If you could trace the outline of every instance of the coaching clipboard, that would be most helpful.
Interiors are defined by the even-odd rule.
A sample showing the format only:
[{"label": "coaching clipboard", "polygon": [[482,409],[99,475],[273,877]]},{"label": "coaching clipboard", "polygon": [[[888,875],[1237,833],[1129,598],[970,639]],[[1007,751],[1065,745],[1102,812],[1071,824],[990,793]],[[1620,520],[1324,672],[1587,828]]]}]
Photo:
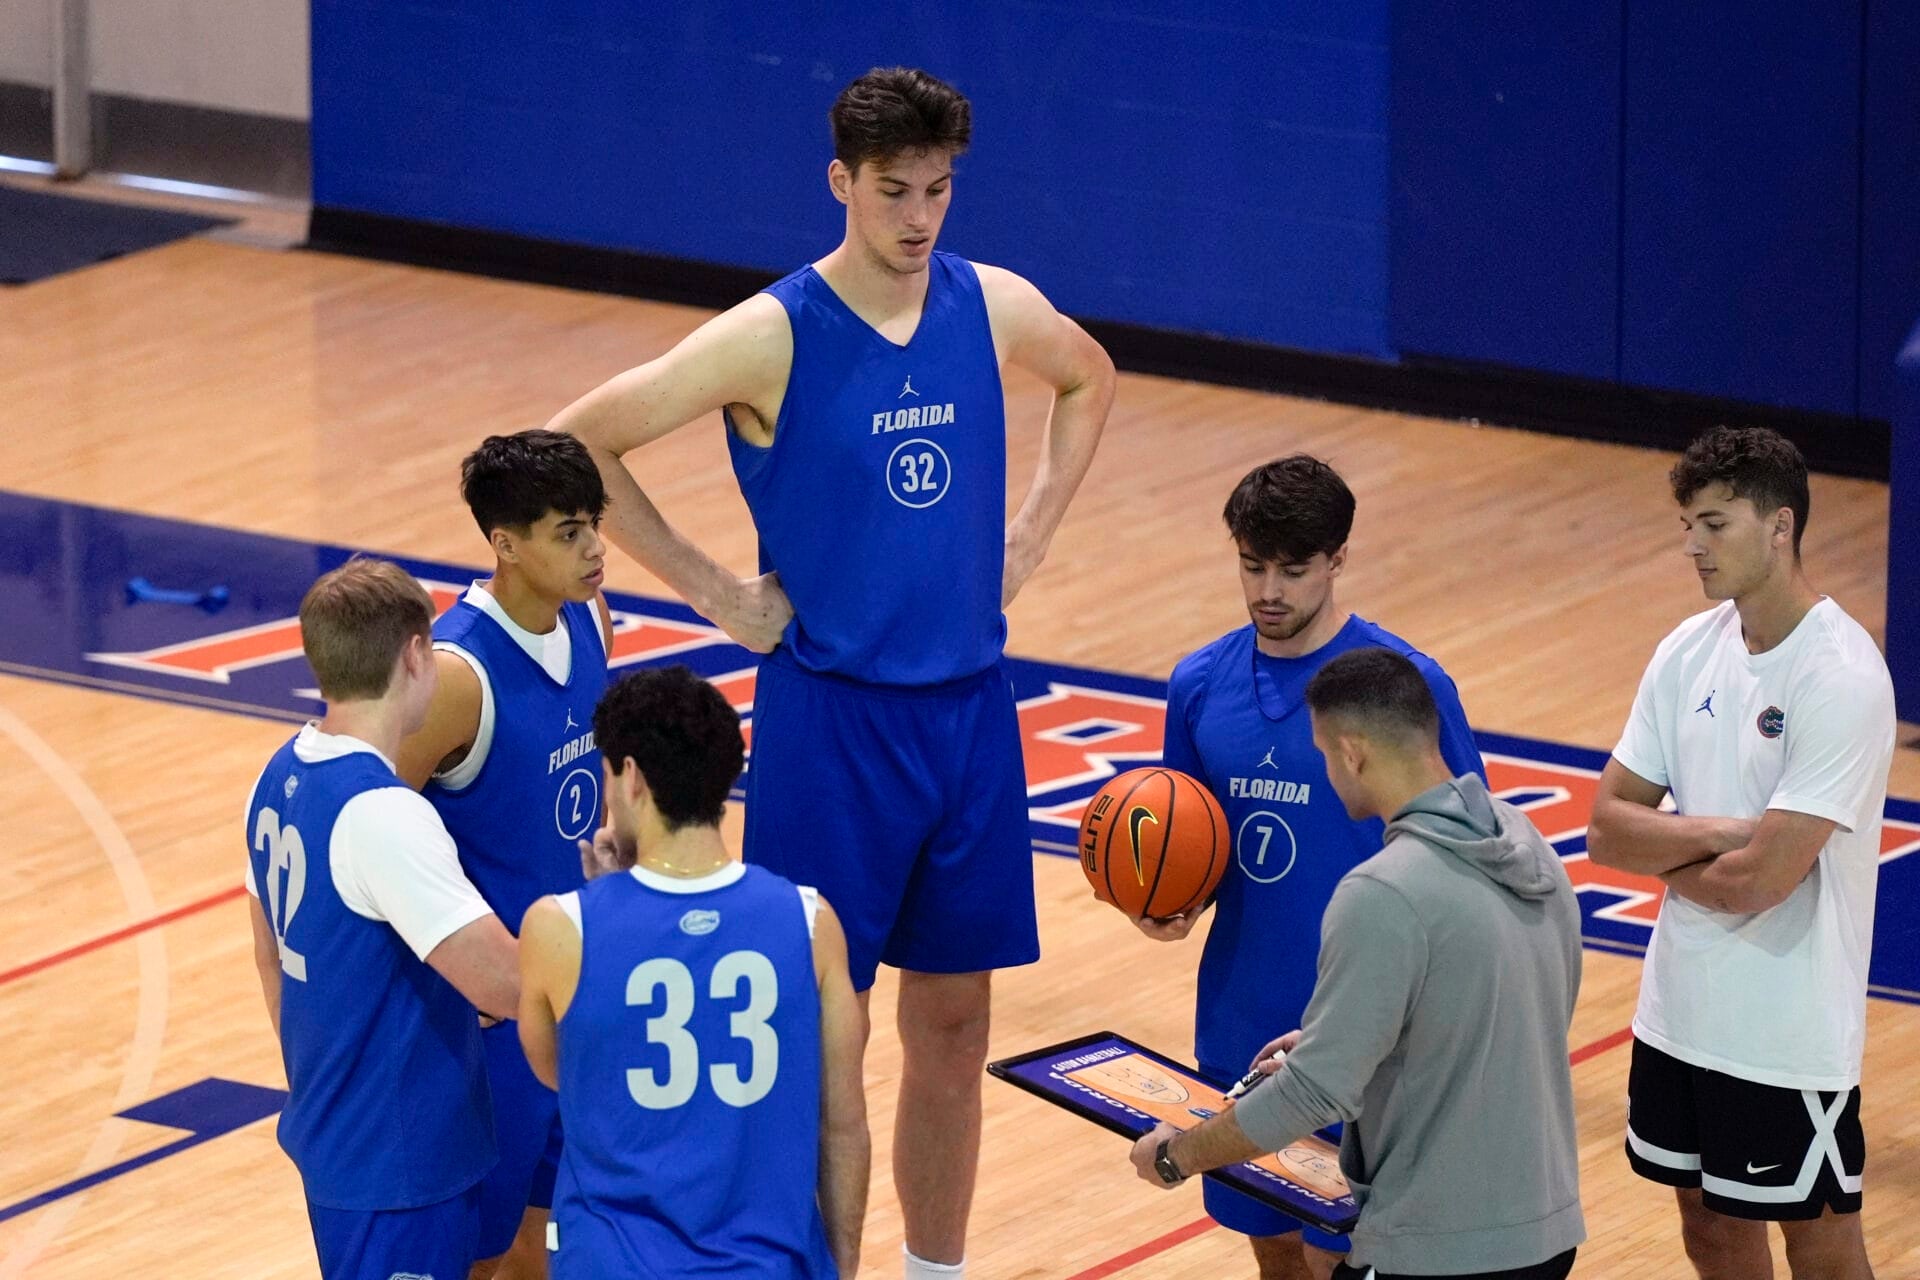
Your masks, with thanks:
[{"label": "coaching clipboard", "polygon": [[[1137,1139],[1163,1120],[1185,1130],[1225,1109],[1224,1086],[1204,1079],[1194,1071],[1115,1033],[1104,1031],[987,1064],[988,1073],[1118,1134]],[[1351,1230],[1359,1211],[1339,1168],[1336,1146],[1318,1136],[1309,1136],[1278,1153],[1204,1174],[1304,1221],[1338,1234]]]}]

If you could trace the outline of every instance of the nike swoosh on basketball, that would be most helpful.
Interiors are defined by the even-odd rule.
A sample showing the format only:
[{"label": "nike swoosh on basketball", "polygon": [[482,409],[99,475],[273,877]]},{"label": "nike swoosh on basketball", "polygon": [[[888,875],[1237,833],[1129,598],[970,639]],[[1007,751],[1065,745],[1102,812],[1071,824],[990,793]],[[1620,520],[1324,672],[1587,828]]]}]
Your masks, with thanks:
[{"label": "nike swoosh on basketball", "polygon": [[1750,1162],[1746,1166],[1746,1174],[1755,1175],[1771,1171],[1783,1167],[1779,1163],[1762,1166],[1756,1166]]},{"label": "nike swoosh on basketball", "polygon": [[1133,864],[1138,882],[1144,886],[1144,873],[1143,858],[1140,840],[1140,830],[1143,820],[1159,825],[1158,820],[1149,809],[1137,805],[1129,812],[1129,829]]}]

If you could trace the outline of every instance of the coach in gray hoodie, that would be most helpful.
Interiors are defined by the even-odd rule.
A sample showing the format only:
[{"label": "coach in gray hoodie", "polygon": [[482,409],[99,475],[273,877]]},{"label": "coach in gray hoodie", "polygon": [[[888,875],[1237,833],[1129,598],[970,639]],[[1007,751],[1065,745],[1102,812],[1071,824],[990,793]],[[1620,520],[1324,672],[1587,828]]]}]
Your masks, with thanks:
[{"label": "coach in gray hoodie", "polygon": [[1324,917],[1316,986],[1301,1029],[1271,1043],[1255,1065],[1272,1073],[1226,1112],[1184,1133],[1164,1124],[1137,1143],[1133,1159],[1143,1178],[1170,1187],[1194,1173],[1277,1151],[1335,1120],[1345,1121],[1340,1163],[1360,1206],[1351,1255],[1335,1276],[1499,1277],[1503,1280],[1558,1280],[1570,1271],[1576,1246],[1584,1240],[1567,1036],[1581,971],[1578,906],[1561,861],[1519,810],[1492,798],[1476,775],[1451,776],[1437,749],[1437,714],[1426,684],[1409,660],[1383,649],[1361,649],[1332,659],[1307,690],[1315,743],[1326,758],[1329,777],[1353,818],[1387,817],[1385,848],[1341,879]]}]

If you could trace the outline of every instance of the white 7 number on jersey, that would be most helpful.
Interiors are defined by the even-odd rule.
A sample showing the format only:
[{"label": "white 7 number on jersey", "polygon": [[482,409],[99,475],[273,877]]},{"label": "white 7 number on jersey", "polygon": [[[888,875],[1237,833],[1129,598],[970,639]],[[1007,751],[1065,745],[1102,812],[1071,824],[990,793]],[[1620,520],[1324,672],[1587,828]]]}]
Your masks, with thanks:
[{"label": "white 7 number on jersey", "polygon": [[[254,850],[266,853],[268,861],[265,890],[268,918],[276,936],[282,970],[289,977],[304,982],[307,977],[305,957],[287,946],[287,930],[303,898],[307,871],[307,859],[301,834],[293,825],[281,826],[277,812],[272,807],[263,807],[258,813],[254,838]],[[281,875],[285,872],[285,889],[283,895]]]},{"label": "white 7 number on jersey", "polygon": [[[652,1068],[631,1068],[625,1074],[633,1101],[652,1111],[679,1107],[690,1101],[699,1083],[699,1043],[687,1029],[696,1001],[693,976],[684,964],[672,958],[656,957],[635,967],[626,984],[627,1005],[651,1005],[656,989],[665,995],[661,1012],[647,1019],[647,1039],[666,1048],[668,1062],[665,1082]],[[727,1105],[743,1108],[758,1102],[770,1092],[778,1073],[779,1039],[767,1022],[777,1007],[778,981],[772,962],[762,952],[740,950],[728,953],[715,964],[709,982],[709,998],[722,999],[734,997],[743,978],[748,985],[748,1004],[730,1015],[731,1037],[748,1041],[751,1064],[744,1080],[736,1063],[711,1064],[708,1073],[714,1093]]]}]

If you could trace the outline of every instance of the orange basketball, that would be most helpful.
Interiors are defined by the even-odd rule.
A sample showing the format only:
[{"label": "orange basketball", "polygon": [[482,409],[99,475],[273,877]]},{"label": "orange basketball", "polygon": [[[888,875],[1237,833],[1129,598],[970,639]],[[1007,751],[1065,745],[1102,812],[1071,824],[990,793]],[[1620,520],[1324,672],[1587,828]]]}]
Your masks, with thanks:
[{"label": "orange basketball", "polygon": [[1088,804],[1081,822],[1079,847],[1082,867],[1097,899],[1112,904],[1132,918],[1165,918],[1197,908],[1209,899],[1226,870],[1230,849],[1226,819],[1217,801],[1202,784],[1184,773],[1163,768],[1141,768],[1122,773],[1106,783]]}]

